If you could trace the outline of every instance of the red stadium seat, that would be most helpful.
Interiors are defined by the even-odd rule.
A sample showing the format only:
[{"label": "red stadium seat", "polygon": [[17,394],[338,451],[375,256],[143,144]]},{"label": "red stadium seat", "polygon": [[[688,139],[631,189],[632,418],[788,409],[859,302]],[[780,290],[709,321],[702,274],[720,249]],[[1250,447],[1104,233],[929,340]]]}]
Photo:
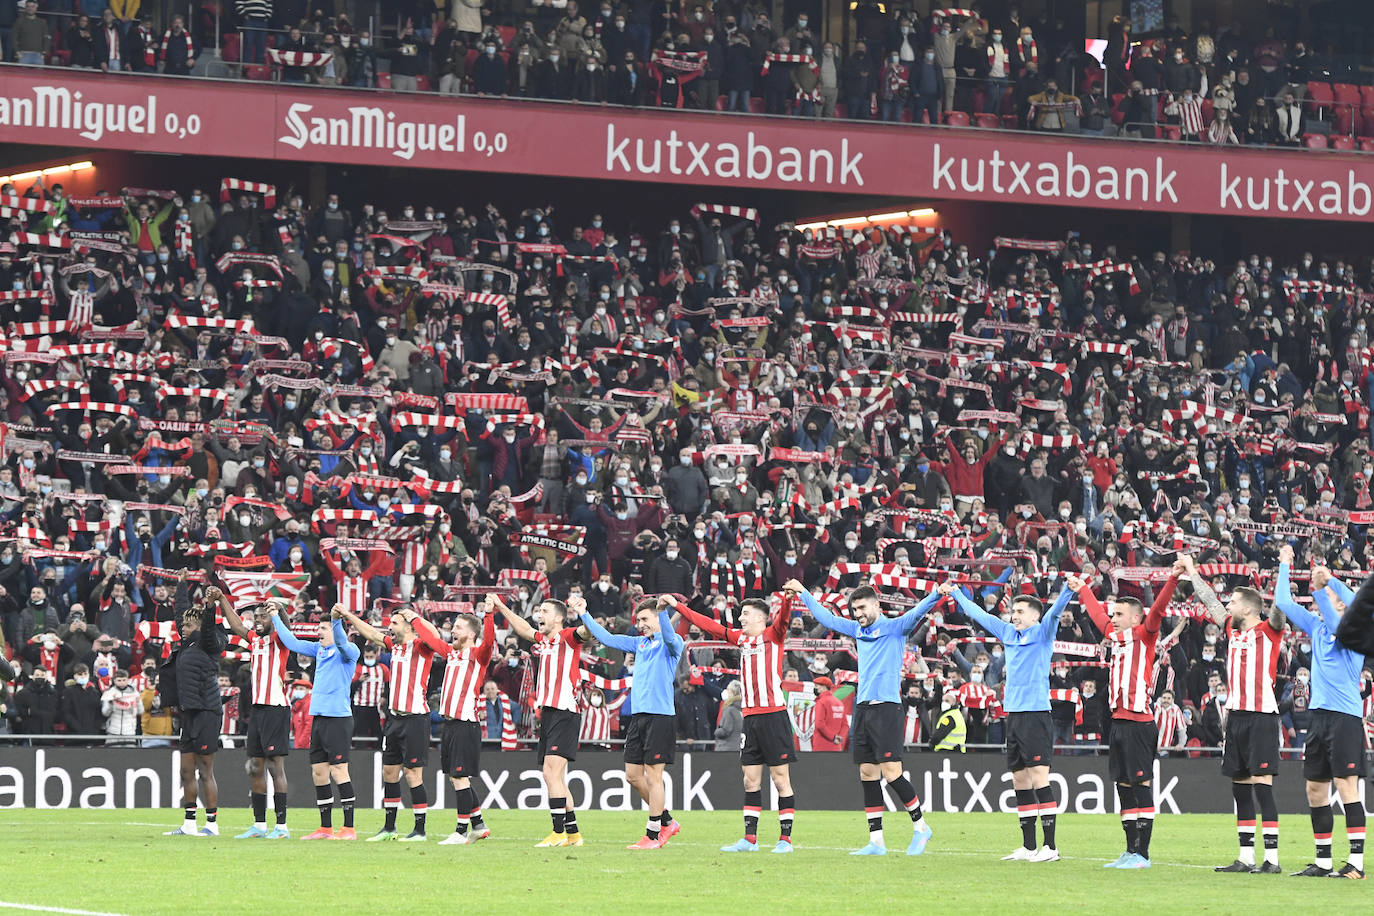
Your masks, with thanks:
[{"label": "red stadium seat", "polygon": [[1365,107],[1359,114],[1359,118],[1355,123],[1356,133],[1362,136],[1374,136],[1374,107]]},{"label": "red stadium seat", "polygon": [[1004,129],[1015,130],[1019,128],[1019,117],[1015,114],[1004,114],[1001,119]]},{"label": "red stadium seat", "polygon": [[1214,108],[1211,99],[1204,99],[1201,104],[1201,111],[1204,126],[1209,127],[1214,119]]},{"label": "red stadium seat", "polygon": [[1361,107],[1361,95],[1360,88],[1356,85],[1344,83],[1337,83],[1333,85],[1333,94],[1335,101],[1340,102],[1355,108]]},{"label": "red stadium seat", "polygon": [[764,114],[766,109],[764,99],[756,96],[751,96],[749,103],[749,109],[752,114]]},{"label": "red stadium seat", "polygon": [[999,118],[997,115],[990,113],[979,113],[974,116],[974,125],[981,128],[990,128],[995,129],[1001,126]]},{"label": "red stadium seat", "polygon": [[421,74],[416,77],[417,85],[417,91],[423,92],[427,92],[431,91],[431,87],[429,79],[427,75]]},{"label": "red stadium seat", "polygon": [[244,66],[243,71],[244,78],[248,80],[259,81],[270,81],[272,77],[272,69],[270,65],[262,64],[250,64]]},{"label": "red stadium seat", "polygon": [[1323,149],[1327,148],[1327,136],[1320,134],[1304,134],[1302,138],[1303,146],[1307,148],[1318,149]]},{"label": "red stadium seat", "polygon": [[1333,103],[1331,122],[1332,135],[1350,135],[1355,127],[1354,120],[1355,111],[1341,100]]},{"label": "red stadium seat", "polygon": [[[904,123],[912,123],[913,119],[912,110],[908,107],[904,106],[901,112],[900,121]],[[922,123],[928,123],[928,115],[923,109],[922,114]]]},{"label": "red stadium seat", "polygon": [[239,36],[237,32],[227,34],[222,36],[220,56],[223,61],[234,62],[239,62],[241,55],[241,45]]},{"label": "red stadium seat", "polygon": [[391,78],[390,73],[377,73],[376,78],[377,88],[390,89],[391,87]]},{"label": "red stadium seat", "polygon": [[967,113],[960,111],[949,111],[944,114],[944,123],[950,126],[959,127],[970,127],[970,119]]},{"label": "red stadium seat", "polygon": [[465,55],[467,71],[468,73],[472,73],[480,53],[477,49],[473,48],[468,50]]},{"label": "red stadium seat", "polygon": [[715,101],[715,110],[719,112],[725,111],[728,103],[728,95],[718,95]]},{"label": "red stadium seat", "polygon": [[836,102],[835,111],[834,115],[836,119],[848,119],[849,115],[847,103],[843,102]]},{"label": "red stadium seat", "polygon": [[1360,151],[1370,152],[1374,152],[1374,137],[1360,137],[1358,143]]},{"label": "red stadium seat", "polygon": [[1110,119],[1119,127],[1124,124],[1124,113],[1119,110],[1120,101],[1124,98],[1124,94],[1118,93],[1112,96]]},{"label": "red stadium seat", "polygon": [[1163,139],[1171,141],[1181,141],[1181,128],[1177,125],[1166,125],[1160,125],[1160,129]]},{"label": "red stadium seat", "polygon": [[1355,141],[1353,137],[1346,135],[1334,135],[1330,137],[1329,145],[1331,149],[1338,150],[1355,150]]},{"label": "red stadium seat", "polygon": [[502,42],[502,46],[508,48],[511,44],[516,36],[517,32],[516,28],[512,26],[498,26],[497,30]]},{"label": "red stadium seat", "polygon": [[1364,108],[1374,108],[1374,85],[1365,85],[1360,87],[1361,100],[1360,105]]},{"label": "red stadium seat", "polygon": [[1334,100],[1334,96],[1330,85],[1324,82],[1308,82],[1307,87],[1307,98],[1310,109],[1320,117],[1324,111],[1329,111]]}]

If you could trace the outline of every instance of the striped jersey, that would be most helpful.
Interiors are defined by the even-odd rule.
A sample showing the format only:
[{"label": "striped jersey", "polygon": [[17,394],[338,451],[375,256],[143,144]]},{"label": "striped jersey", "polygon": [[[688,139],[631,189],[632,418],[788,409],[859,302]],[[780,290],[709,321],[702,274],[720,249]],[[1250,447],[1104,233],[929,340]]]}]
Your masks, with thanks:
[{"label": "striped jersey", "polygon": [[365,615],[367,596],[367,579],[362,576],[345,576],[337,580],[338,602],[343,605],[344,609],[356,615]]},{"label": "striped jersey", "polygon": [[1115,719],[1148,722],[1153,720],[1152,690],[1156,675],[1156,656],[1158,639],[1164,612],[1172,598],[1178,579],[1172,575],[1159,589],[1149,610],[1140,624],[1125,630],[1114,630],[1107,611],[1087,585],[1078,592],[1081,605],[1102,633],[1110,651],[1109,680],[1106,698]]},{"label": "striped jersey", "polygon": [[471,722],[478,722],[478,699],[486,677],[486,673],[493,651],[495,639],[495,623],[493,614],[487,614],[484,619],[481,643],[462,649],[450,648],[446,657],[446,663],[440,697],[440,712],[445,718]]},{"label": "striped jersey", "polygon": [[747,716],[780,711],[785,708],[786,701],[781,685],[785,637],[791,616],[790,599],[784,599],[784,603],[764,632],[756,636],[748,636],[741,630],[727,627],[678,603],[677,608],[688,621],[696,625],[705,633],[721,639],[740,647],[740,667],[743,692],[741,707],[743,715]]},{"label": "striped jersey", "polygon": [[287,663],[290,653],[274,631],[264,636],[253,632],[250,641],[251,702],[255,705],[288,706],[285,685]]},{"label": "striped jersey", "polygon": [[1186,738],[1187,725],[1183,712],[1179,707],[1173,705],[1165,707],[1156,707],[1154,719],[1158,731],[1157,746],[1158,751],[1168,750],[1181,745]]},{"label": "striped jersey", "polygon": [[538,657],[538,681],[536,691],[536,705],[540,707],[552,707],[572,712],[578,712],[577,694],[580,681],[579,660],[582,641],[576,627],[567,627],[552,635],[537,633],[532,650]]},{"label": "striped jersey", "polygon": [[1281,633],[1277,631],[1265,620],[1246,630],[1235,630],[1229,617],[1226,623],[1226,637],[1228,641],[1226,672],[1229,690],[1226,706],[1229,711],[1244,711],[1277,714],[1278,708],[1275,693],[1275,683],[1280,650]]},{"label": "striped jersey", "polygon": [[436,653],[446,651],[447,647],[430,624],[422,619],[416,619],[413,624],[417,635],[408,642],[396,643],[389,635],[386,640],[386,648],[391,652],[390,671],[390,713],[403,715],[427,714],[429,710],[426,695],[430,672]]}]

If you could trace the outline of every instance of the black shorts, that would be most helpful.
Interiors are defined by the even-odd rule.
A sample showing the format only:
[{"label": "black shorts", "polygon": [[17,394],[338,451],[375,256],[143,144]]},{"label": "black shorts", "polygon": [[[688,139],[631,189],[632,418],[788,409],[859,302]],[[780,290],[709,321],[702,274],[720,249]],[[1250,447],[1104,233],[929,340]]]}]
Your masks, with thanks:
[{"label": "black shorts", "polygon": [[1280,733],[1280,719],[1278,714],[1244,711],[1234,711],[1229,714],[1225,729],[1222,766],[1222,773],[1234,779],[1255,776],[1271,776],[1277,773],[1279,757]]},{"label": "black shorts", "polygon": [[790,764],[796,756],[793,728],[788,714],[783,710],[767,713],[744,716],[740,759],[742,766],[765,765],[772,767]]},{"label": "black shorts", "polygon": [[1053,748],[1053,721],[1050,711],[1008,712],[1005,729],[1008,769],[1013,772],[1030,767],[1050,765]]},{"label": "black shorts", "polygon": [[1306,738],[1303,770],[1304,778],[1310,781],[1327,781],[1348,776],[1364,777],[1366,770],[1365,757],[1364,728],[1362,720],[1354,715],[1326,710],[1312,710],[1310,723]]},{"label": "black shorts", "polygon": [[537,748],[537,760],[541,765],[547,755],[554,755],[569,761],[575,760],[580,737],[581,725],[581,714],[545,705],[541,710]]},{"label": "black shorts", "polygon": [[248,758],[258,758],[284,756],[288,754],[291,742],[290,725],[291,714],[290,707],[254,704],[251,709],[247,732],[246,749]]},{"label": "black shorts", "polygon": [[1153,774],[1153,765],[1158,745],[1158,730],[1153,720],[1139,721],[1124,719],[1113,719],[1111,727],[1109,749],[1109,771],[1112,781],[1118,784],[1135,785],[1150,781]]},{"label": "black shorts", "polygon": [[426,765],[430,738],[430,722],[427,714],[414,714],[406,715],[393,713],[386,722],[382,740],[382,764],[388,766],[401,765],[406,768],[422,768]]},{"label": "black shorts", "polygon": [[315,715],[312,719],[309,758],[311,764],[326,763],[332,765],[348,764],[350,757],[350,750],[353,733],[353,721],[351,716],[338,717]]},{"label": "black shorts", "polygon": [[184,710],[180,713],[181,721],[181,730],[179,740],[180,753],[201,756],[213,755],[219,749],[219,738],[223,715],[221,710]]},{"label": "black shorts", "polygon": [[860,764],[877,764],[902,761],[905,714],[901,703],[882,702],[855,704],[850,737],[853,761]]},{"label": "black shorts", "polygon": [[662,714],[636,713],[631,716],[629,724],[625,731],[624,760],[626,764],[665,765],[674,763],[676,716]]},{"label": "black shorts", "polygon": [[441,767],[445,775],[454,778],[469,778],[475,776],[478,772],[481,743],[480,727],[478,723],[460,720],[446,720],[441,735]]}]

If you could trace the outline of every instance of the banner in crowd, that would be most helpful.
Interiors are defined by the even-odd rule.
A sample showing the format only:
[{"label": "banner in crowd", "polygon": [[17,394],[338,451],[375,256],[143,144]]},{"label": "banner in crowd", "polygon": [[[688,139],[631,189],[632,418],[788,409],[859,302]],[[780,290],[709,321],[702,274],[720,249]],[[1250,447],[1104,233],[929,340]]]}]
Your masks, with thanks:
[{"label": "banner in crowd", "polygon": [[[0,757],[0,808],[178,808],[181,800],[178,752],[161,749],[22,748],[5,746]],[[1015,812],[1015,797],[1002,753],[937,754],[909,753],[904,765],[928,812]],[[664,776],[671,810],[713,810],[732,817],[744,803],[738,753],[683,753]],[[1217,758],[1159,760],[1155,772],[1156,802],[1160,814],[1231,814],[1231,794]],[[472,781],[483,810],[536,809],[546,806],[539,766],[532,751],[498,752],[493,745],[484,751],[481,771]],[[803,753],[790,771],[799,805],[818,810],[858,810],[863,801],[849,753]],[[578,809],[626,811],[639,807],[639,800],[624,778],[622,755],[610,751],[581,751],[567,773],[570,793]],[[1118,814],[1105,756],[1055,756],[1051,778],[1062,811],[1066,814]],[[382,807],[380,751],[354,751],[350,767],[360,807]],[[218,752],[215,769],[222,799],[247,799],[250,791],[242,748]],[[1308,812],[1298,761],[1284,761],[1274,783],[1281,812],[1292,816]],[[451,807],[454,798],[447,777],[430,767],[431,808]],[[315,800],[309,779],[290,778],[290,805],[312,809]],[[305,750],[294,750],[285,762],[292,777],[301,777],[307,766]],[[887,810],[899,810],[895,797],[887,793]],[[776,797],[764,801],[775,808]]]},{"label": "banner in crowd", "polygon": [[[1120,210],[1364,220],[1374,211],[1374,162],[1362,154],[1170,144],[854,122],[818,127],[812,119],[766,119],[680,111],[628,110],[424,95],[321,90],[286,84],[240,84],[6,68],[0,96],[0,142],[197,155],[651,181],[684,184],[1059,205]],[[253,118],[227,118],[225,114],[253,111]]]}]

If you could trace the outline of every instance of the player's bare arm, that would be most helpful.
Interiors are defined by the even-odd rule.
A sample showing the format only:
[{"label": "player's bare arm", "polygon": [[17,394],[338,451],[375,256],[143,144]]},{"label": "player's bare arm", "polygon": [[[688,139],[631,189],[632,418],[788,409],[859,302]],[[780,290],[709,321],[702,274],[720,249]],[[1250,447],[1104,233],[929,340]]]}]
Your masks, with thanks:
[{"label": "player's bare arm", "polygon": [[528,642],[535,642],[537,635],[535,629],[526,621],[513,612],[498,596],[492,594],[491,599],[496,609],[501,613],[517,636]]},{"label": "player's bare arm", "polygon": [[242,638],[249,638],[252,634],[220,589],[214,586],[209,586],[204,593],[204,600],[207,607],[219,606],[224,616],[227,626],[233,634]]},{"label": "player's bare arm", "polygon": [[1225,607],[1220,601],[1211,587],[1199,573],[1195,560],[1190,555],[1180,558],[1179,562],[1183,563],[1187,577],[1192,585],[1194,594],[1207,610],[1209,615],[1215,623],[1220,624],[1224,622],[1228,615]]},{"label": "player's bare arm", "polygon": [[386,636],[370,624],[358,617],[355,613],[341,608],[341,617],[351,625],[369,642],[382,646],[386,644]]}]

